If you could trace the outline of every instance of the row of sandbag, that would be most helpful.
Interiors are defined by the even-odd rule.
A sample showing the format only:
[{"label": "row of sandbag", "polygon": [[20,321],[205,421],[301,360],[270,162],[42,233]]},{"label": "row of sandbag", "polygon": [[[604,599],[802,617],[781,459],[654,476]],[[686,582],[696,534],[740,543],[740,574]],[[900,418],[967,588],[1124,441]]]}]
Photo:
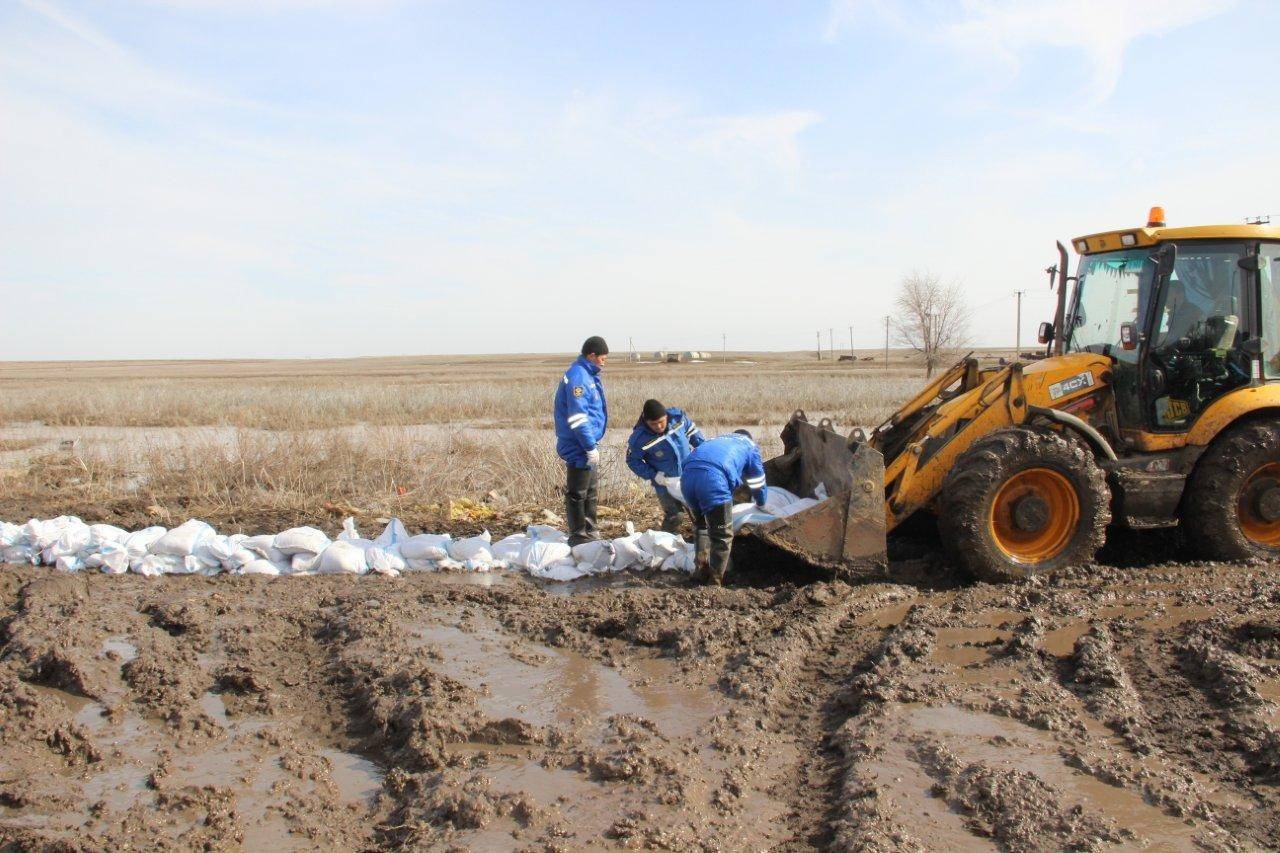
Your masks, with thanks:
[{"label": "row of sandbag", "polygon": [[626,536],[569,547],[565,533],[541,524],[494,542],[487,531],[477,536],[455,539],[449,534],[409,534],[399,519],[392,519],[376,539],[361,538],[352,519],[347,519],[336,541],[313,527],[292,528],[273,535],[219,535],[211,525],[193,518],[172,529],[157,526],[131,532],[109,524],[87,524],[72,515],[47,520],[32,519],[22,526],[0,522],[0,563],[49,565],[68,572],[87,570],[118,574],[131,571],[142,575],[231,573],[267,575],[360,574],[371,572],[395,576],[405,571],[488,571],[513,567],[550,580],[569,580],[591,574],[637,568],[693,571],[693,547],[677,536],[659,531],[636,532],[628,523]]}]

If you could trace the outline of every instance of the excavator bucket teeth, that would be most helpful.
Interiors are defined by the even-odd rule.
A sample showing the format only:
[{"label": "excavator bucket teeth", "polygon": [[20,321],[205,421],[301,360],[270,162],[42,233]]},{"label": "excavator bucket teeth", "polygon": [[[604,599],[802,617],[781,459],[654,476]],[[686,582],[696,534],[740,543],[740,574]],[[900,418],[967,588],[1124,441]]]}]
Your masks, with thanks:
[{"label": "excavator bucket teeth", "polygon": [[828,420],[814,426],[800,413],[795,414],[783,431],[784,454],[765,462],[767,483],[806,497],[826,493],[827,497],[805,510],[747,529],[745,533],[812,565],[829,570],[839,576],[870,576],[884,573],[887,567],[883,455],[868,445],[859,430],[846,438],[833,430]]}]

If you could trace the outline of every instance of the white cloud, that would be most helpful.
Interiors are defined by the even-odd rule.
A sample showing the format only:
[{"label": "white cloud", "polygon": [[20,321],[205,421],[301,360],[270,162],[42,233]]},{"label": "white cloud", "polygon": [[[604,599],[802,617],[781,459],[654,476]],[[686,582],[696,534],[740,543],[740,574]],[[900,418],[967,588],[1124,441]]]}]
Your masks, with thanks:
[{"label": "white cloud", "polygon": [[828,41],[868,21],[878,21],[902,33],[946,44],[980,62],[995,62],[1002,74],[1015,74],[1028,58],[1048,47],[1078,52],[1089,65],[1090,78],[1085,95],[1095,101],[1104,101],[1113,93],[1122,73],[1125,52],[1134,40],[1171,31],[1223,13],[1235,5],[1235,0],[962,0],[958,3],[910,5],[892,0],[832,0],[826,33]]}]

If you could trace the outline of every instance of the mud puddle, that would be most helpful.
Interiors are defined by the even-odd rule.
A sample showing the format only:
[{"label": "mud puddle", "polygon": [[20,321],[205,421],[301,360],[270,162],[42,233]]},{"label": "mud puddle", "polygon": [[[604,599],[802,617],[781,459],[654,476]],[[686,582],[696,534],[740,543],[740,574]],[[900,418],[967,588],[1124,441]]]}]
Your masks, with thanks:
[{"label": "mud puddle", "polygon": [[631,714],[652,722],[664,735],[675,738],[688,736],[726,709],[726,701],[709,686],[682,684],[675,676],[671,662],[652,658],[634,658],[621,668],[607,666],[568,649],[521,641],[512,655],[513,640],[493,621],[472,619],[459,625],[439,624],[416,625],[413,630],[422,646],[438,653],[440,670],[480,693],[479,708],[492,720],[516,718],[541,727],[579,722],[599,722],[619,714]]}]

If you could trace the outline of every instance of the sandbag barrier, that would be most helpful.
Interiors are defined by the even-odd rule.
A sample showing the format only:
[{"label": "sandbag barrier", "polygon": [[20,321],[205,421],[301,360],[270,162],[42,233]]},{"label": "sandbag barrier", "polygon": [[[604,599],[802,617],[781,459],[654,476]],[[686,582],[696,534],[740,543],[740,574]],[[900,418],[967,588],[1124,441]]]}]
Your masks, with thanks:
[{"label": "sandbag barrier", "polygon": [[[88,524],[73,515],[44,520],[32,519],[22,525],[0,522],[0,564],[48,565],[62,572],[95,571],[111,574],[135,573],[146,576],[223,573],[266,576],[376,573],[395,577],[405,572],[522,570],[537,578],[560,581],[635,568],[693,572],[695,546],[677,535],[655,530],[639,532],[628,521],[625,535],[569,547],[565,533],[547,525],[530,525],[525,532],[494,541],[488,532],[455,540],[450,534],[410,534],[399,519],[392,519],[376,539],[361,538],[353,518],[346,519],[336,540],[314,527],[299,527],[267,535],[221,534],[203,520],[191,519],[171,529],[156,525],[132,532],[110,524]],[[748,502],[734,507],[734,530],[793,513],[817,502],[771,488],[769,502],[763,510]]]}]

